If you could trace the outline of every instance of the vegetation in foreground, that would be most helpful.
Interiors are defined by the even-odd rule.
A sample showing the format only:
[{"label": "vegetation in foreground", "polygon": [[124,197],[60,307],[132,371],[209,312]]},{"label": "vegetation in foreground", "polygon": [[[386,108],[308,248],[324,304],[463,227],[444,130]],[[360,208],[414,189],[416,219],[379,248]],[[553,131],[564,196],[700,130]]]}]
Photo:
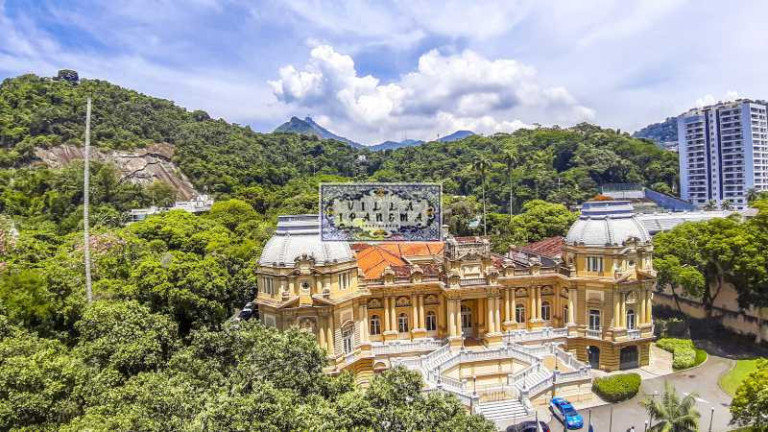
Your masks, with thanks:
[{"label": "vegetation in foreground", "polygon": [[[751,428],[751,430],[763,432],[768,430],[768,387],[768,359],[761,359],[756,362],[755,367],[741,382],[736,391],[735,396],[731,404],[730,410],[733,418],[732,423],[738,426]],[[749,364],[746,362],[742,370],[747,369]]]},{"label": "vegetation in foreground", "polygon": [[728,394],[733,397],[735,395],[738,388],[747,377],[753,372],[757,370],[761,361],[766,361],[767,359],[756,358],[754,359],[741,359],[737,360],[735,366],[729,371],[720,377],[719,384],[722,389]]},{"label": "vegetation in foreground", "polygon": [[701,301],[706,310],[708,317],[712,316],[715,303],[726,284],[731,284],[736,288],[739,306],[743,308],[756,307],[768,307],[768,198],[755,200],[751,205],[758,210],[758,214],[752,218],[742,221],[738,215],[701,222],[680,224],[670,231],[658,234],[654,237],[654,266],[658,275],[658,285],[679,287],[672,292],[677,302],[681,296]]},{"label": "vegetation in foreground", "polygon": [[697,432],[699,429],[699,422],[700,414],[696,408],[696,400],[697,394],[691,393],[681,398],[672,384],[665,380],[665,390],[661,397],[650,397],[641,403],[648,413],[651,420],[651,426],[649,430],[655,432]]}]

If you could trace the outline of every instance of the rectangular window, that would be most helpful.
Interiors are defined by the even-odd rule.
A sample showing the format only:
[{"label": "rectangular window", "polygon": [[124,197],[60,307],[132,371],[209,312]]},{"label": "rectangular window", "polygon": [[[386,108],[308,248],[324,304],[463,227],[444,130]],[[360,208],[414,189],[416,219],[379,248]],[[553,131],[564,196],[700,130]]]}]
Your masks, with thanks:
[{"label": "rectangular window", "polygon": [[601,329],[600,310],[591,309],[589,312],[589,329],[592,330],[599,330]]},{"label": "rectangular window", "polygon": [[433,312],[428,312],[426,316],[426,330],[429,331],[437,331],[436,314]]},{"label": "rectangular window", "polygon": [[264,276],[266,277],[262,277],[262,288],[263,292],[269,295],[274,295],[275,291],[274,293],[273,279],[272,277],[268,277]]},{"label": "rectangular window", "polygon": [[370,334],[373,335],[379,335],[381,332],[381,326],[380,319],[378,315],[374,315],[371,317],[370,324]]},{"label": "rectangular window", "polygon": [[348,272],[346,272],[338,275],[339,287],[340,290],[345,290],[349,288],[349,283],[350,281]]},{"label": "rectangular window", "polygon": [[603,272],[603,257],[595,256],[587,256],[587,271],[592,272]]}]

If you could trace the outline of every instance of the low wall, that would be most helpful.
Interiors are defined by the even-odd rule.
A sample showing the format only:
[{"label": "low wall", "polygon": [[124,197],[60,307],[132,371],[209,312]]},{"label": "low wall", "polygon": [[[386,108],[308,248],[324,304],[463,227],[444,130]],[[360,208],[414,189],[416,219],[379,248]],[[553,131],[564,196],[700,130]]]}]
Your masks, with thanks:
[{"label": "low wall", "polygon": [[[759,342],[768,340],[768,317],[760,319],[757,312],[751,309],[748,314],[738,310],[738,304],[735,299],[735,289],[726,286],[721,294],[723,298],[718,297],[712,310],[712,318],[729,330],[739,334],[752,336]],[[702,303],[698,301],[678,296],[678,301],[668,292],[655,292],[653,300],[654,304],[667,306],[674,310],[679,310],[683,313],[695,319],[703,319],[708,318],[706,309]]]}]

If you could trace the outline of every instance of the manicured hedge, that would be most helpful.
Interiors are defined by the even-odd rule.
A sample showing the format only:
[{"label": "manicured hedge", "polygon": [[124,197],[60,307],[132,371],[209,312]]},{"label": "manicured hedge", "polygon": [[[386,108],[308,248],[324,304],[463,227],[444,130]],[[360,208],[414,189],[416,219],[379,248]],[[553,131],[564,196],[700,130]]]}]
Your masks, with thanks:
[{"label": "manicured hedge", "polygon": [[593,382],[592,391],[604,400],[608,402],[620,402],[631,398],[635,396],[639,390],[641,382],[641,378],[639,374],[635,373],[626,373],[597,378]]},{"label": "manicured hedge", "polygon": [[676,348],[673,353],[673,369],[684,369],[692,367],[695,365],[696,357],[696,353],[694,349],[688,348]]},{"label": "manicured hedge", "polygon": [[707,359],[708,355],[706,351],[702,349],[698,349],[694,350],[696,351],[695,362],[695,366],[697,366],[703,363]]},{"label": "manicured hedge", "polygon": [[679,348],[687,348],[692,350],[695,348],[692,340],[688,339],[666,338],[661,338],[656,343],[658,347],[665,350],[665,351],[672,352]]},{"label": "manicured hedge", "polygon": [[706,360],[707,354],[702,350],[696,349],[692,341],[688,339],[665,338],[657,340],[657,347],[673,353],[673,369],[686,369],[702,363]]}]

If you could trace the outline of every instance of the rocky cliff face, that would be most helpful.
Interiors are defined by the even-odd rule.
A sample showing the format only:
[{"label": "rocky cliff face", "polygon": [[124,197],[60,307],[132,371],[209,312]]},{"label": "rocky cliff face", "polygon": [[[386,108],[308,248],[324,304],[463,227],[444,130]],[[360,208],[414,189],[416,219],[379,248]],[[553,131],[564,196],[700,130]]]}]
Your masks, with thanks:
[{"label": "rocky cliff face", "polygon": [[[139,150],[127,151],[108,150],[91,147],[91,160],[105,163],[111,163],[117,167],[121,174],[121,181],[128,181],[144,185],[148,185],[157,180],[165,182],[172,186],[177,192],[177,199],[182,200],[187,200],[198,194],[190,181],[172,161],[175,149],[172,145],[165,143],[158,143]],[[84,159],[83,148],[69,145],[63,145],[50,148],[35,148],[35,155],[42,163],[51,168],[60,168],[75,160],[80,160]]]}]

